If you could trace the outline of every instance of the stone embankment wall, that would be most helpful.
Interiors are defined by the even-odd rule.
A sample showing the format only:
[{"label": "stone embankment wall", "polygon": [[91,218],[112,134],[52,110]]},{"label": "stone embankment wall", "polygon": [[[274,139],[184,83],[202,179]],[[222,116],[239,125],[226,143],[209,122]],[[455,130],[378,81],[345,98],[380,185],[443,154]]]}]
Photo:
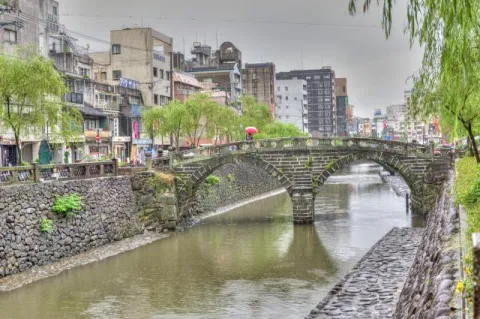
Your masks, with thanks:
[{"label": "stone embankment wall", "polygon": [[[215,185],[202,184],[195,199],[195,207],[189,216],[177,216],[177,202],[173,177],[159,172],[140,172],[129,176],[107,177],[103,178],[5,187],[0,187],[0,278],[24,271],[34,266],[40,266],[128,237],[141,233],[145,230],[165,231],[175,229],[183,219],[206,212],[276,189],[281,188],[277,181],[261,169],[242,164],[228,164],[213,172],[221,181]],[[69,217],[64,217],[51,212],[56,197],[76,193],[81,196],[83,205],[80,211]],[[51,219],[54,227],[51,232],[40,232],[40,222],[43,217]]]},{"label": "stone embankment wall", "polygon": [[188,216],[182,216],[182,218],[189,219],[195,216],[203,214],[248,198],[256,196],[278,189],[282,187],[278,180],[262,169],[248,164],[240,163],[235,164],[226,164],[216,170],[211,174],[219,178],[220,182],[215,185],[209,185],[205,183],[198,189],[191,208],[188,211]]},{"label": "stone embankment wall", "polygon": [[[67,256],[71,256],[114,241],[143,232],[135,216],[136,210],[130,177],[109,177],[105,178],[4,187],[0,188],[0,277],[18,273],[36,265],[41,266],[58,260]],[[56,196],[69,194],[78,193],[82,198],[83,208],[72,217],[63,217],[51,212]],[[43,216],[53,220],[53,230],[49,233],[40,231],[40,221]]]},{"label": "stone embankment wall", "polygon": [[437,208],[429,214],[425,231],[414,261],[398,301],[394,317],[398,319],[433,318],[455,318],[455,310],[458,306],[454,297],[456,283],[460,277],[459,262],[460,258],[459,251],[459,222],[458,215],[453,205],[451,196],[453,181],[453,172],[451,172],[448,181],[442,186],[442,195],[437,202]]}]

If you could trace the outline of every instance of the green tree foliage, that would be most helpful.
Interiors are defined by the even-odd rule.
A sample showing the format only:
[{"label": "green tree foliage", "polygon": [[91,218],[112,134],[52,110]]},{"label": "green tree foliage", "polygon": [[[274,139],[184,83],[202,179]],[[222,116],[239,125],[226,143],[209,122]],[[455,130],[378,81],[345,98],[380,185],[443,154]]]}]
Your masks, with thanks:
[{"label": "green tree foliage", "polygon": [[172,136],[177,150],[180,146],[180,139],[184,131],[186,118],[187,118],[187,106],[177,100],[173,100],[165,107],[150,107],[142,112],[142,119],[145,129],[152,135],[157,137],[162,136]]},{"label": "green tree foliage", "polygon": [[239,116],[236,111],[232,108],[218,105],[216,106],[211,118],[209,128],[209,136],[215,137],[215,144],[216,144],[223,139],[225,139],[229,142],[241,139],[243,135],[240,130],[240,126],[241,120]]},{"label": "green tree foliage", "polygon": [[204,94],[195,94],[185,102],[187,109],[184,128],[185,135],[189,138],[191,145],[197,146],[203,134],[207,132],[208,128],[220,107],[216,102],[212,101],[208,95]]},{"label": "green tree foliage", "polygon": [[[456,133],[456,122],[460,123],[472,141],[472,149],[479,164],[480,159],[473,135],[480,116],[479,98],[480,54],[477,44],[480,40],[480,27],[478,23],[480,16],[480,2],[472,0],[460,0],[456,1],[442,0],[423,1],[417,0],[409,0],[407,17],[408,21],[407,31],[410,36],[411,43],[418,39],[419,44],[424,47],[424,54],[421,68],[414,78],[415,83],[410,110],[413,116],[420,116],[425,118],[433,114],[439,114],[445,124]],[[392,17],[392,6],[393,0],[383,0],[383,19],[382,24],[388,37],[391,31]],[[351,14],[355,14],[357,0],[350,0],[349,8]],[[364,0],[363,4],[364,12],[368,10],[371,0]],[[377,5],[382,1],[377,0]]]},{"label": "green tree foliage", "polygon": [[254,97],[250,96],[244,96],[242,99],[242,122],[244,127],[252,126],[257,128],[260,131],[269,124],[273,122],[272,115],[267,105],[263,104],[256,103]]},{"label": "green tree foliage", "polygon": [[47,124],[52,135],[58,135],[66,142],[76,134],[74,127],[79,126],[81,119],[80,113],[75,109],[67,106],[61,101],[66,89],[63,78],[54,68],[51,61],[27,49],[20,49],[16,56],[0,55],[0,126],[13,132],[17,149],[18,164],[22,162],[21,151],[21,138],[29,134],[41,135]]},{"label": "green tree foliage", "polygon": [[254,135],[255,139],[273,138],[288,137],[295,137],[306,136],[307,134],[299,130],[294,124],[288,123],[284,123],[277,121],[273,121],[261,129],[258,134]]}]

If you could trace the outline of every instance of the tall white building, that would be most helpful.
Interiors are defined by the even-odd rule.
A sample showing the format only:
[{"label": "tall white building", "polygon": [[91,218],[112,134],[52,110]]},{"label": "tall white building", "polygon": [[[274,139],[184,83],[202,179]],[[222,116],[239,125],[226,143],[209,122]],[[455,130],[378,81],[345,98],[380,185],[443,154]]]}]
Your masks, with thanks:
[{"label": "tall white building", "polygon": [[295,124],[302,132],[308,132],[308,116],[307,81],[299,79],[293,79],[289,80],[276,80],[275,84],[276,88],[275,92],[276,100],[276,119],[282,122]]}]

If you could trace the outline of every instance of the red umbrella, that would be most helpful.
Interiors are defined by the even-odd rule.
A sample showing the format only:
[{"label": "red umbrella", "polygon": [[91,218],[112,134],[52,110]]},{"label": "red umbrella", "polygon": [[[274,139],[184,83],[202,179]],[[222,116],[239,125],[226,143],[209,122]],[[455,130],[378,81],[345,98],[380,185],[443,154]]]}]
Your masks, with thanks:
[{"label": "red umbrella", "polygon": [[258,130],[254,127],[246,127],[245,129],[245,133],[252,134],[258,133]]}]

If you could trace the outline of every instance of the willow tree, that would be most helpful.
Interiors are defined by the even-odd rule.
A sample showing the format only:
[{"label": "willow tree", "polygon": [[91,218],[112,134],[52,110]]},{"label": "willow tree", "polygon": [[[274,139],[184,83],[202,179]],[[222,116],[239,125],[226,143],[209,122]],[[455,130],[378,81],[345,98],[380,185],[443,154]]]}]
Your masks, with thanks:
[{"label": "willow tree", "polygon": [[181,138],[185,128],[185,121],[187,114],[187,110],[186,105],[177,100],[173,100],[165,107],[147,107],[142,113],[142,123],[146,130],[154,137],[167,136],[172,136],[173,138],[176,149],[178,150],[180,146],[180,138]]},{"label": "willow tree", "polygon": [[207,94],[196,94],[191,96],[190,96],[186,102],[186,113],[184,131],[189,140],[191,145],[197,147],[201,138],[207,131],[208,127],[219,107],[217,103],[212,100]]},{"label": "willow tree", "polygon": [[243,124],[245,127],[250,126],[254,126],[260,131],[267,125],[273,121],[271,112],[268,106],[264,104],[257,103],[254,97],[250,96],[244,96],[242,99],[242,110],[243,114],[242,119]]},{"label": "willow tree", "polygon": [[78,112],[67,106],[62,101],[66,88],[62,76],[55,70],[51,61],[27,49],[21,49],[16,56],[0,55],[0,126],[11,131],[15,140],[18,163],[22,164],[22,138],[30,135],[39,136],[48,125],[50,131],[58,132],[65,139],[73,138],[75,134],[74,126],[78,125],[79,121]]},{"label": "willow tree", "polygon": [[[480,2],[473,0],[433,0],[429,1],[415,0],[408,0],[407,23],[407,30],[412,45],[417,39],[419,44],[424,47],[424,52],[421,69],[414,77],[414,87],[410,109],[410,113],[425,117],[431,114],[439,114],[444,121],[458,123],[464,127],[472,142],[472,150],[475,154],[476,159],[480,164],[480,159],[473,134],[473,129],[477,124],[480,114],[479,95],[479,75],[480,69],[478,44],[480,40],[480,27],[478,23],[480,16]],[[383,4],[383,14],[382,25],[388,38],[391,32],[392,20],[392,5],[395,0],[377,0],[378,5]],[[351,14],[355,14],[357,0],[350,0],[349,9]],[[363,0],[363,11],[366,12],[371,4],[371,0]]]},{"label": "willow tree", "polygon": [[213,111],[209,126],[209,136],[214,137],[215,139],[215,145],[224,138],[229,142],[240,139],[241,136],[240,131],[240,124],[241,120],[238,114],[232,107],[217,105]]}]

